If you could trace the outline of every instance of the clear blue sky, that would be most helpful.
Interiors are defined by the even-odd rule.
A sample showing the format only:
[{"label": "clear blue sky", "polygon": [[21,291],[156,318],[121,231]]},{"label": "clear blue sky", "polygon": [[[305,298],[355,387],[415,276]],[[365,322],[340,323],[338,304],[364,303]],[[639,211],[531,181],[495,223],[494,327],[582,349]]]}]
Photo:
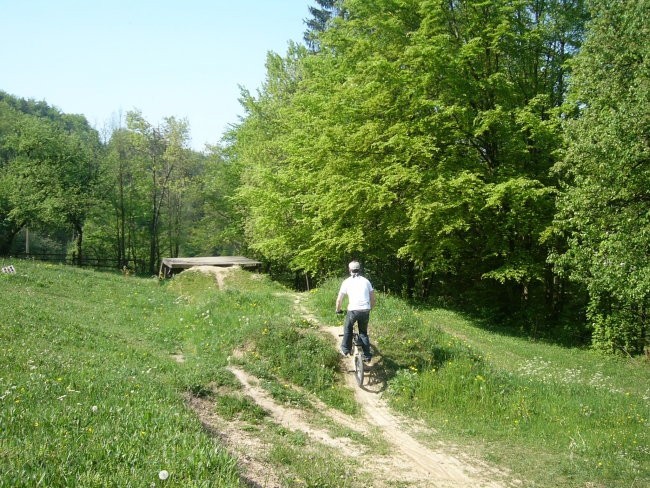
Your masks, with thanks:
[{"label": "clear blue sky", "polygon": [[268,50],[284,56],[290,41],[302,42],[305,29],[304,20],[310,17],[308,7],[316,4],[310,0],[0,0],[0,89],[17,97],[43,100],[66,113],[84,114],[92,126],[100,130],[113,124],[129,110],[138,109],[149,122],[156,125],[168,116],[187,119],[190,125],[193,149],[202,150],[205,143],[216,144],[229,124],[236,123],[243,112],[238,101],[240,84],[254,93],[265,79],[265,61]]}]

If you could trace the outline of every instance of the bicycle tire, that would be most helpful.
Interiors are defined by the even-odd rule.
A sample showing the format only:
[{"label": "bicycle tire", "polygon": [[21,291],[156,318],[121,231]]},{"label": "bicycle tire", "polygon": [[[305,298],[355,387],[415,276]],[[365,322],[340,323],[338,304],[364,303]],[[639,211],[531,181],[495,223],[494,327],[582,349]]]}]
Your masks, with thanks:
[{"label": "bicycle tire", "polygon": [[361,354],[357,353],[354,358],[355,364],[355,376],[358,386],[363,386],[365,365]]}]

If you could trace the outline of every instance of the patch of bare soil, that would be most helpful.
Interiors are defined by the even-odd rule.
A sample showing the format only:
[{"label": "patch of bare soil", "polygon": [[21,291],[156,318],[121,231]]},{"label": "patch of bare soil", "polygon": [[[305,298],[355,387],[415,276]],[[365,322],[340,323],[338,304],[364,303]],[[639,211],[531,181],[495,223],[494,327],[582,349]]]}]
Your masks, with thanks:
[{"label": "patch of bare soil", "polygon": [[264,454],[270,448],[250,430],[245,423],[237,420],[226,420],[220,417],[215,411],[215,406],[212,400],[188,395],[187,400],[189,405],[198,415],[205,429],[213,435],[220,439],[230,453],[238,459],[242,476],[242,483],[252,488],[283,488],[280,480],[269,463],[264,461]]},{"label": "patch of bare soil", "polygon": [[[357,386],[353,373],[353,366],[349,358],[342,358],[346,382],[353,391],[363,413],[362,418],[353,418],[321,404],[315,405],[319,412],[341,428],[329,429],[315,425],[312,417],[304,410],[279,404],[260,386],[258,379],[232,365],[230,369],[242,386],[242,392],[267,412],[272,422],[292,431],[302,432],[313,444],[331,447],[345,459],[361,459],[358,469],[372,474],[374,488],[402,486],[441,488],[496,488],[520,484],[514,480],[506,485],[507,473],[461,454],[451,446],[440,444],[434,447],[424,445],[414,437],[413,429],[423,429],[392,413],[380,396],[386,385],[381,374],[381,355],[378,350],[369,369],[367,381],[361,389]],[[269,447],[249,429],[236,422],[225,421],[217,416],[211,401],[198,398],[189,398],[189,403],[196,411],[206,427],[223,441],[239,460],[248,486],[279,487],[281,478],[264,459]],[[359,440],[371,432],[378,433],[389,447],[378,454]],[[295,306],[303,318],[317,324],[317,319],[304,308],[299,295],[296,295]],[[340,327],[321,327],[322,332],[331,334],[337,343]],[[348,437],[331,433],[347,431],[361,434]]]}]

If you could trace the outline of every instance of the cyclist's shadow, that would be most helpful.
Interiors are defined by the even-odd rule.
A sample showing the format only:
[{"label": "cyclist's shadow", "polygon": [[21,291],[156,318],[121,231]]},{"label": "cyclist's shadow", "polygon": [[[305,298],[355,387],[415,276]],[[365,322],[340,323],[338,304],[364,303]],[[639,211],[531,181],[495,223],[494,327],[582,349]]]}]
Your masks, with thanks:
[{"label": "cyclist's shadow", "polygon": [[381,352],[376,345],[371,343],[371,348],[373,355],[371,363],[366,365],[366,379],[361,387],[362,389],[371,393],[382,393],[387,387],[387,383],[388,377],[385,365],[385,359]]}]

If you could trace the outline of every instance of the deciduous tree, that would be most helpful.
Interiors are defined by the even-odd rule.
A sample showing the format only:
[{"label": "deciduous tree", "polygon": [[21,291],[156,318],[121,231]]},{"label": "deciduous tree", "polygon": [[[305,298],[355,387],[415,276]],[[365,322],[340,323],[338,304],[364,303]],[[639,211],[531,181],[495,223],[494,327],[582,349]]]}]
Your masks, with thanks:
[{"label": "deciduous tree", "polygon": [[568,250],[555,256],[555,262],[575,280],[585,285],[589,294],[588,318],[593,330],[594,344],[599,348],[631,354],[641,352],[648,339],[648,314],[650,303],[650,40],[647,21],[650,14],[650,5],[645,0],[613,1],[592,0],[593,17],[586,42],[575,60],[571,84],[572,117],[566,122],[567,149],[565,157],[556,169],[563,177],[564,184],[556,224],[568,241]]}]

